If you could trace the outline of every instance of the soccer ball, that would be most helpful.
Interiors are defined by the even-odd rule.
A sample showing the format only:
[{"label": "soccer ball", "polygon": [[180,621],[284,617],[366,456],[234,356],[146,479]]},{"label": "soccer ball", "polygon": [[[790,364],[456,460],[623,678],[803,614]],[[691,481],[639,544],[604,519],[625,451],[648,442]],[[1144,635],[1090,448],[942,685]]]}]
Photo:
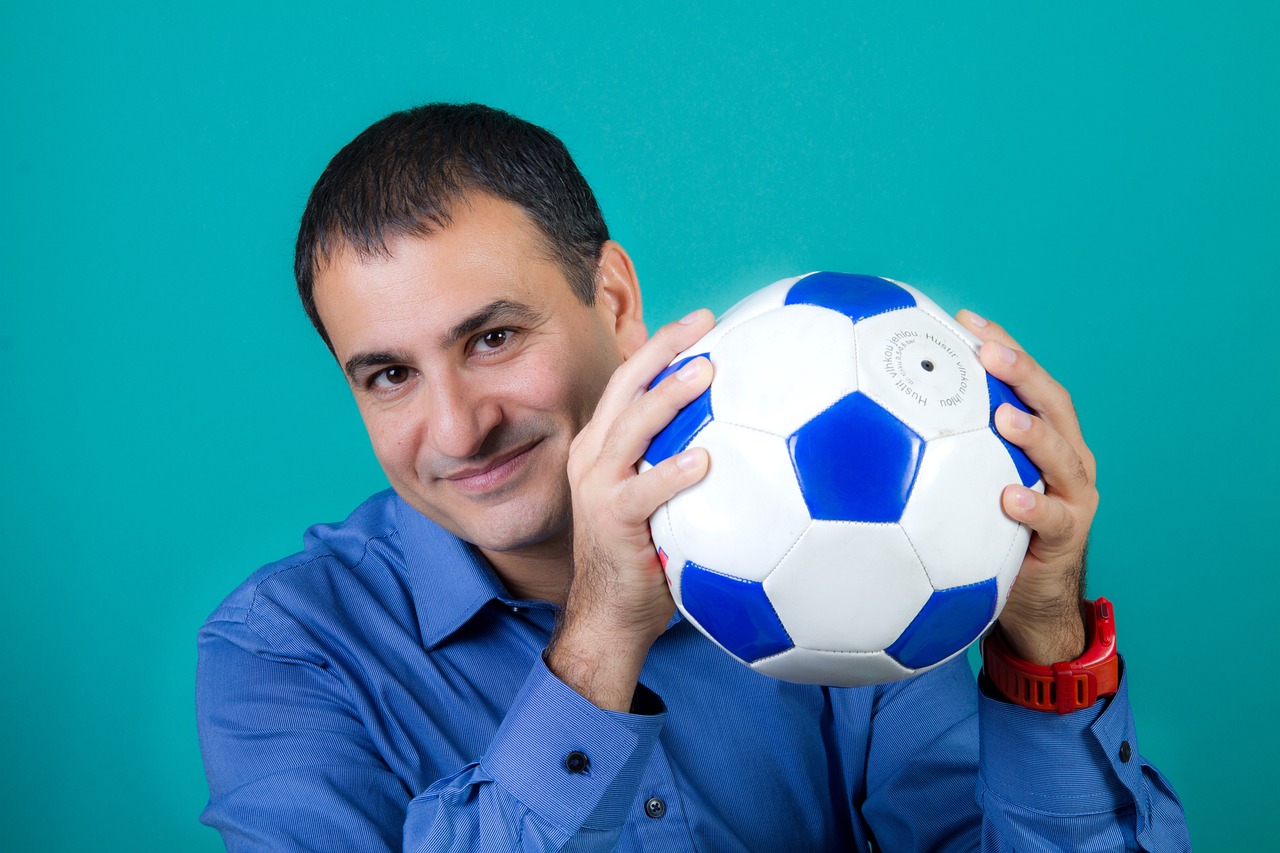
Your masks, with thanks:
[{"label": "soccer ball", "polygon": [[675,601],[683,615],[724,650],[759,673],[794,682],[847,687],[895,681],[924,672],[959,654],[993,623],[1003,606],[1029,543],[1029,529],[1005,516],[1000,503],[1002,488],[1014,481],[1043,492],[1040,474],[1024,454],[997,434],[991,417],[1003,401],[1025,408],[1005,384],[985,373],[976,354],[979,343],[922,293],[908,285],[872,276],[820,272],[776,282],[735,305],[702,340],[678,356],[653,384],[698,355],[708,356],[716,371],[711,386],[653,439],[640,466],[645,469],[690,446],[706,447],[712,464],[706,478],[657,509],[649,523]]}]

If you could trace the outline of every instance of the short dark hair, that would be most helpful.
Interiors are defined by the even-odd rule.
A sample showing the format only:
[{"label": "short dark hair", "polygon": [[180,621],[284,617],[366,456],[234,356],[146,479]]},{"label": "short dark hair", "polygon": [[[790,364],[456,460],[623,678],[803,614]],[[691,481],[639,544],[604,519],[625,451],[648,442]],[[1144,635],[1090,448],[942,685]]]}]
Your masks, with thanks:
[{"label": "short dark hair", "polygon": [[451,224],[450,208],[470,192],[485,192],[521,207],[544,234],[551,258],[561,266],[575,295],[588,306],[594,303],[596,268],[608,231],[597,200],[563,143],[547,130],[498,109],[478,104],[432,103],[389,115],[362,132],[332,159],[313,188],[302,217],[295,250],[295,275],[301,300],[310,320],[332,352],[333,346],[317,312],[313,293],[317,269],[334,253],[349,248],[364,257],[387,257],[387,239],[407,235],[425,236]]}]

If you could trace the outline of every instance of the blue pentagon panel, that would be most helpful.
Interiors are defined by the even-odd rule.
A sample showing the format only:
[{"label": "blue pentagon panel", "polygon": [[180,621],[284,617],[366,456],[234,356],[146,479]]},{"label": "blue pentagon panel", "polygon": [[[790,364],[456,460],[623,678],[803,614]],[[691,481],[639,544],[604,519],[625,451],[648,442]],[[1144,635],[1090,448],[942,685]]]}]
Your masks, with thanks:
[{"label": "blue pentagon panel", "polygon": [[847,396],[800,428],[788,440],[793,466],[805,501],[813,519],[876,522],[896,522],[902,515],[921,464],[926,443],[919,435],[864,394],[856,392]]},{"label": "blue pentagon panel", "polygon": [[[654,466],[687,448],[694,438],[713,418],[710,387],[697,398],[680,410],[669,424],[654,437],[644,454],[644,460]],[[694,358],[707,357],[706,352],[686,357],[670,365],[659,374],[650,385],[650,390]]]},{"label": "blue pentagon panel", "polygon": [[827,308],[845,314],[854,322],[893,310],[916,306],[915,298],[909,292],[888,280],[872,276],[826,272],[816,272],[794,283],[787,295],[786,304],[809,304]]},{"label": "blue pentagon panel", "polygon": [[682,607],[706,632],[731,653],[747,662],[777,654],[793,647],[792,642],[759,582],[739,579],[712,571],[689,561],[682,570],[680,585]]},{"label": "blue pentagon panel", "polygon": [[1004,446],[1017,469],[1022,485],[1029,488],[1041,480],[1040,472],[1022,450],[1004,439],[999,433],[994,424],[994,415],[997,408],[1004,402],[1008,402],[1025,412],[1031,412],[1007,385],[990,374],[986,374],[990,405],[989,406],[990,428]]},{"label": "blue pentagon panel", "polygon": [[975,584],[936,591],[900,636],[885,652],[909,668],[916,669],[936,664],[969,645],[990,623],[995,613],[998,590],[997,582],[994,578]]}]

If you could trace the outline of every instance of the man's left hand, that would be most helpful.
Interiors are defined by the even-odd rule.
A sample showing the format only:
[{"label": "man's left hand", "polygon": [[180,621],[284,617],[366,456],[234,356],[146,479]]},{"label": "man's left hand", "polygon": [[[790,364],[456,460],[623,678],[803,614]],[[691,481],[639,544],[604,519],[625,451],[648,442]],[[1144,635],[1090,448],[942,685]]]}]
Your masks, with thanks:
[{"label": "man's left hand", "polygon": [[1030,662],[1045,665],[1078,657],[1086,647],[1080,602],[1084,587],[1085,555],[1089,531],[1098,503],[1095,458],[1084,442],[1079,421],[1068,391],[1048,374],[1003,328],[966,310],[956,316],[963,326],[984,342],[979,355],[985,370],[1009,386],[1032,412],[1031,416],[1006,402],[995,413],[995,426],[1003,438],[1022,449],[1042,474],[1046,491],[1043,495],[1017,484],[1006,486],[1002,496],[1003,511],[1032,530],[1028,551],[998,622],[1013,652]]}]

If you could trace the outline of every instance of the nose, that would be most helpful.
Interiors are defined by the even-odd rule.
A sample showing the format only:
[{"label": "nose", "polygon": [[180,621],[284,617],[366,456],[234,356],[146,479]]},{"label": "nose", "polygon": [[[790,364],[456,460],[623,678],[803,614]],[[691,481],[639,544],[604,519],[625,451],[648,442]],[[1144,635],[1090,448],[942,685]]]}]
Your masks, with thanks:
[{"label": "nose", "polygon": [[502,419],[501,408],[496,399],[483,388],[467,377],[452,375],[427,377],[427,422],[428,439],[438,453],[456,459],[468,459],[481,451],[486,439]]}]

